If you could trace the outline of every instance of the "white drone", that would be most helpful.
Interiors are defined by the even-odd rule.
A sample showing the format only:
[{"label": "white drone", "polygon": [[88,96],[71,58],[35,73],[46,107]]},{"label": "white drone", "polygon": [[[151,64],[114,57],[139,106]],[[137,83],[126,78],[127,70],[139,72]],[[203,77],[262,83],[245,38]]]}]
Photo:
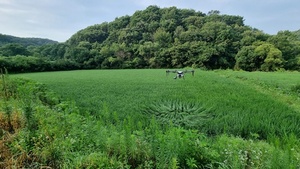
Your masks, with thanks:
[{"label": "white drone", "polygon": [[178,79],[183,78],[184,80],[184,74],[187,73],[192,73],[193,77],[194,76],[194,72],[196,71],[192,70],[184,70],[186,71],[178,70],[166,70],[166,74],[169,75],[170,71],[172,73],[176,73],[176,77],[175,75],[174,79],[180,78]]}]

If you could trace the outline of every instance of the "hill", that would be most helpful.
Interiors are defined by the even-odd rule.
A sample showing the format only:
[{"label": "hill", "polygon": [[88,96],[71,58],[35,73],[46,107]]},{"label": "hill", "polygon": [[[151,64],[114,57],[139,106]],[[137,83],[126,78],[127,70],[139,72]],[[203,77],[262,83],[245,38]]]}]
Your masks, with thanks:
[{"label": "hill", "polygon": [[21,45],[25,47],[32,46],[41,46],[49,44],[54,44],[58,43],[57,41],[49,40],[50,39],[36,38],[24,38],[12,36],[10,35],[0,34],[0,46],[2,46],[11,43],[16,43]]},{"label": "hill", "polygon": [[[3,59],[7,62],[1,64],[11,72],[16,72],[16,70],[31,71],[38,71],[33,67],[41,67],[37,70],[58,70],[81,69],[111,69],[154,68],[181,68],[188,67],[199,68],[207,70],[218,69],[230,69],[252,71],[300,70],[300,40],[295,32],[285,31],[280,31],[275,35],[270,35],[244,24],[244,18],[240,16],[221,14],[220,11],[211,11],[206,14],[202,12],[191,9],[179,9],[175,7],[163,8],[156,6],[150,6],[143,10],[137,11],[131,16],[122,16],[111,22],[105,22],[93,25],[79,31],[72,35],[70,39],[63,43],[57,43],[34,48],[28,48],[28,54],[19,54],[16,46],[8,46],[4,48],[0,48],[0,55],[8,57],[12,55],[28,55],[51,60],[51,62],[33,62],[32,60],[37,58],[22,58],[13,60]],[[27,63],[27,68],[20,67],[20,60]],[[32,63],[41,64],[32,66]]]},{"label": "hill", "polygon": [[207,69],[217,69],[221,68],[226,69],[241,69],[249,71],[259,70],[266,71],[274,71],[282,68],[287,69],[299,69],[300,66],[297,61],[300,53],[299,41],[292,37],[292,33],[288,31],[284,31],[280,32],[276,35],[270,35],[244,24],[244,20],[242,16],[227,15],[222,14],[218,11],[211,11],[206,14],[201,12],[190,9],[179,9],[175,7],[165,8],[160,8],[156,6],[149,6],[145,10],[137,11],[131,16],[122,16],[109,23],[106,22],[90,26],[75,33],[65,44],[71,47],[65,52],[64,57],[75,61],[86,68],[166,68],[197,67]]}]

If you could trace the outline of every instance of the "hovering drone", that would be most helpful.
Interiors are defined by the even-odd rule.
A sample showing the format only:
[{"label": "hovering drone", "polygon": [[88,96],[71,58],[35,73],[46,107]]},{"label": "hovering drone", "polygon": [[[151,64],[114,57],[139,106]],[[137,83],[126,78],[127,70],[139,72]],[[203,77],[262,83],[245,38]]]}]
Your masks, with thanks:
[{"label": "hovering drone", "polygon": [[194,76],[194,72],[196,71],[192,70],[183,70],[185,71],[179,70],[166,70],[166,75],[169,75],[169,73],[176,73],[176,77],[175,75],[174,79],[180,78],[178,79],[183,78],[184,80],[184,74],[187,73],[192,73],[192,76]]}]

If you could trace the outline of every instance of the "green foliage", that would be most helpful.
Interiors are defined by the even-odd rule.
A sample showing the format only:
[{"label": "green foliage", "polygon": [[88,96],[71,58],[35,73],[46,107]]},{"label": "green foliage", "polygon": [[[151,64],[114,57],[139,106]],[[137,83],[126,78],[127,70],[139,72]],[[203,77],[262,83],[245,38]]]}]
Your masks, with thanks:
[{"label": "green foliage", "polygon": [[260,66],[260,70],[267,71],[274,71],[280,68],[283,62],[282,55],[281,51],[275,48],[273,45],[269,44],[266,43],[259,46],[254,50],[256,57],[262,60],[263,60],[263,62]]},{"label": "green foliage", "polygon": [[[298,70],[295,58],[300,52],[297,47],[298,40],[291,38],[287,39],[279,34],[275,36],[267,35],[262,32],[244,25],[242,16],[221,15],[219,11],[212,11],[207,15],[193,10],[179,9],[175,7],[165,8],[160,8],[156,6],[150,6],[142,11],[137,11],[131,16],[120,17],[109,23],[104,23],[91,26],[79,31],[70,38],[66,43],[69,48],[66,52],[65,56],[74,60],[82,66],[86,68],[160,68],[174,68],[190,66],[208,69],[230,68],[234,68],[246,70],[255,70],[272,71],[277,70],[284,66],[287,69]],[[276,47],[269,51],[268,55],[243,56],[243,47],[254,45],[255,42],[269,42]],[[92,49],[80,48],[80,52],[76,51],[82,42],[91,43]],[[119,46],[120,45],[124,46],[121,51],[117,48],[110,48],[111,45]],[[97,55],[90,55],[92,50],[96,53],[101,53]],[[150,48],[145,46],[149,44],[153,44]],[[104,52],[104,49],[109,49],[109,52]],[[286,59],[286,52],[290,59]],[[247,67],[248,63],[252,66]],[[292,53],[289,49],[293,49]]]},{"label": "green foliage", "polygon": [[20,101],[24,116],[26,120],[26,126],[30,133],[31,131],[32,135],[37,129],[38,125],[34,114],[35,113],[33,107],[34,107],[34,103],[37,98],[36,97],[35,92],[39,91],[39,89],[34,89],[37,88],[36,84],[28,81],[24,81],[20,83],[26,83],[24,84],[19,86],[18,89],[18,94],[20,98],[19,102]]},{"label": "green foliage", "polygon": [[[14,105],[13,110],[24,110],[23,119],[26,123],[23,128],[18,130],[10,140],[4,140],[0,137],[9,148],[1,147],[0,155],[4,159],[0,166],[20,168],[40,168],[44,167],[59,168],[228,168],[299,168],[300,160],[298,116],[299,108],[290,105],[297,105],[298,101],[289,93],[292,86],[297,85],[298,79],[298,73],[285,72],[267,73],[262,72],[202,71],[197,70],[194,77],[187,74],[185,80],[175,80],[169,76],[165,77],[165,70],[128,70],[100,71],[90,70],[50,73],[42,73],[14,75],[10,78],[14,84],[12,90],[16,97],[9,97],[9,104]],[[142,113],[146,106],[148,113],[165,113],[176,112],[172,125],[161,125],[161,119],[165,117],[157,118]],[[201,128],[186,129],[181,122],[190,122],[201,123]],[[46,85],[27,80],[16,79],[15,76],[38,80]],[[28,128],[28,120],[35,120],[36,128]],[[9,151],[12,155],[4,154],[4,150]],[[213,118],[206,118],[213,112]],[[29,116],[26,118],[25,114],[28,109]],[[62,98],[56,95],[53,91],[59,93]],[[180,121],[182,113],[186,116]]]},{"label": "green foliage", "polygon": [[284,66],[285,69],[296,69],[297,71],[297,64],[295,61],[295,59],[299,54],[300,49],[299,44],[299,40],[297,37],[297,35],[289,31],[279,31],[276,35],[269,38],[268,41],[272,43],[277,48],[282,52],[282,56],[285,61]]},{"label": "green foliage", "polygon": [[[219,159],[219,163],[226,167],[233,168],[276,168],[295,168],[299,167],[299,160],[298,158],[299,154],[294,148],[284,149],[284,150],[276,148],[276,147],[267,143],[263,141],[251,140],[245,140],[241,138],[232,137],[223,135],[218,137],[216,141],[216,148],[220,156]],[[294,146],[297,144],[293,144]]]},{"label": "green foliage", "polygon": [[25,47],[32,46],[40,46],[48,44],[53,44],[58,42],[52,40],[39,38],[22,38],[9,35],[5,35],[0,33],[0,46],[2,46],[11,43],[19,44]]},{"label": "green foliage", "polygon": [[[12,97],[11,92],[10,92],[12,89],[10,85],[10,82],[8,78],[8,74],[6,69],[3,70],[1,67],[0,71],[1,83],[0,83],[2,87],[0,95],[0,98],[3,98],[4,105],[4,109],[8,125],[8,132],[13,133],[14,131],[12,123],[12,108],[9,104],[10,97]],[[2,133],[2,128],[1,131]]]},{"label": "green foliage", "polygon": [[[298,49],[288,53],[291,59],[287,60],[284,53],[297,48],[297,40],[289,38],[288,40],[283,38],[279,35],[271,36],[250,27],[244,25],[243,18],[239,16],[221,15],[219,11],[212,11],[207,15],[193,10],[179,9],[175,7],[165,8],[160,8],[156,6],[150,6],[144,10],[135,12],[132,16],[126,16],[118,18],[112,22],[95,25],[79,31],[75,34],[67,41],[67,45],[70,45],[69,51],[75,51],[81,42],[87,42],[91,44],[98,44],[102,47],[93,47],[92,50],[100,52],[100,56],[91,55],[84,49],[85,53],[80,52],[66,53],[69,58],[76,56],[74,60],[82,65],[84,59],[90,68],[162,68],[171,67],[173,68],[191,66],[208,69],[229,68],[234,68],[246,70],[255,70],[272,71],[280,69],[283,66],[288,69],[298,69],[295,58],[299,53]],[[274,44],[276,49],[269,50],[268,55],[260,56],[256,55],[252,56],[244,56],[243,47],[251,46],[256,42],[268,42]],[[125,46],[121,52],[118,48],[111,48],[111,44]],[[87,61],[96,58],[103,58],[97,62]],[[288,44],[289,49],[279,44]],[[155,44],[150,48],[145,46],[149,44]],[[103,52],[103,49],[109,49],[109,52]],[[280,52],[283,52],[283,60]]]},{"label": "green foliage", "polygon": [[300,84],[297,84],[291,87],[291,91],[296,93],[296,94],[300,95]]},{"label": "green foliage", "polygon": [[235,69],[238,69],[236,70],[242,69],[248,71],[253,71],[257,70],[260,64],[257,60],[259,59],[254,55],[255,46],[243,46],[239,52],[237,53],[236,58],[236,62]]},{"label": "green foliage", "polygon": [[213,115],[213,114],[210,110],[199,104],[193,103],[188,103],[178,100],[163,100],[156,102],[147,106],[146,106],[144,111],[149,117],[154,116],[158,122],[160,122],[164,125],[172,125],[189,129],[200,129]]},{"label": "green foliage", "polygon": [[248,71],[254,71],[258,70],[265,71],[272,71],[281,70],[279,69],[283,67],[284,60],[282,56],[282,52],[273,45],[269,43],[256,42],[254,45],[249,46],[245,46],[237,53],[236,58],[237,61],[235,67],[237,69],[242,69]]},{"label": "green foliage", "polygon": [[8,56],[23,55],[27,56],[31,54],[30,53],[26,48],[19,44],[11,43],[0,47],[0,55],[4,56]]},{"label": "green foliage", "polygon": [[[181,124],[195,126],[200,125],[200,131],[213,135],[224,133],[224,132],[247,138],[251,137],[251,133],[257,133],[260,139],[266,139],[270,134],[274,134],[282,136],[286,133],[300,133],[298,125],[299,121],[299,104],[294,96],[290,95],[292,86],[298,83],[298,74],[286,72],[265,74],[262,72],[255,72],[249,73],[245,72],[219,71],[212,72],[196,70],[194,78],[190,74],[186,74],[185,80],[175,80],[171,76],[165,76],[165,71],[161,70],[120,70],[108,71],[91,70],[87,71],[78,71],[53,73],[24,74],[19,76],[30,78],[41,81],[65,97],[74,99],[79,106],[84,115],[89,114],[99,118],[102,116],[101,112],[107,108],[112,112],[118,112],[120,121],[128,116],[134,115],[133,121],[137,122],[146,118],[142,112],[147,108],[154,108],[154,112],[163,115],[171,110],[170,108],[173,103],[175,107],[185,106],[191,109],[199,109],[201,117],[208,115],[208,118],[205,117],[204,123],[198,123],[198,119],[194,119],[193,123],[185,123],[189,118],[180,119],[180,114],[173,119],[164,119],[165,123]],[[57,85],[57,79],[60,79],[60,85]],[[195,103],[195,108],[188,107]],[[81,85],[84,81],[87,85]],[[117,120],[109,120],[114,123]]]},{"label": "green foliage", "polygon": [[207,151],[208,147],[206,137],[203,135],[197,133],[196,131],[186,130],[179,128],[172,128],[164,132],[165,133],[156,131],[154,140],[154,144],[155,148],[154,153],[156,160],[157,168],[183,168],[187,165],[190,165],[200,167],[205,165],[211,162],[214,151]]},{"label": "green foliage", "polygon": [[79,64],[74,61],[68,60],[69,59],[64,59],[53,61],[52,61],[42,58],[30,56],[16,55],[18,56],[4,57],[0,56],[0,65],[2,68],[6,68],[9,72],[13,73],[32,72],[50,71],[65,70],[69,70],[80,69]]},{"label": "green foliage", "polygon": [[36,47],[30,50],[33,56],[36,56],[49,59],[50,60],[56,60],[63,59],[65,56],[66,51],[67,53],[68,45],[65,43],[57,43],[55,44],[51,44],[45,45],[38,47]]},{"label": "green foliage", "polygon": [[[59,43],[48,40],[38,39],[26,39],[7,36],[4,35],[0,36],[0,56],[34,56],[30,59],[20,58],[11,63],[11,60],[5,57],[0,57],[0,66],[5,65],[10,72],[24,72],[62,70],[87,69],[124,69],[133,68],[137,69],[144,68],[172,68],[193,67],[205,69],[231,69],[251,71],[276,71],[284,69],[287,70],[300,70],[299,58],[300,54],[300,41],[297,37],[297,32],[284,31],[280,31],[275,35],[268,35],[257,29],[245,26],[243,17],[223,14],[219,11],[213,10],[205,14],[201,12],[190,9],[179,9],[175,7],[161,8],[157,6],[149,6],[145,10],[137,11],[131,16],[126,15],[117,18],[111,22],[106,22],[90,26],[77,32],[69,39],[63,43]],[[5,39],[3,45],[1,45],[1,39]]]}]

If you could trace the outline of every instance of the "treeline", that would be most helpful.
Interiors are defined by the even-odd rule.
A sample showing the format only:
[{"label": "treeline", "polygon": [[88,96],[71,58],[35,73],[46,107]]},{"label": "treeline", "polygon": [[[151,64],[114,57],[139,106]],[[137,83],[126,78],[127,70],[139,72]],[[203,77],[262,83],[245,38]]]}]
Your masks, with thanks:
[{"label": "treeline", "polygon": [[[83,69],[142,68],[177,68],[190,67],[206,69],[233,69],[251,71],[274,71],[283,69],[288,70],[300,70],[300,43],[299,32],[281,31],[274,35],[270,35],[244,24],[244,19],[240,16],[224,15],[217,11],[210,11],[207,14],[189,9],[179,9],[175,7],[164,8],[160,8],[156,6],[150,6],[144,10],[137,11],[131,16],[126,16],[120,17],[109,23],[105,22],[91,26],[79,31],[64,43],[60,43],[45,45],[37,47],[27,47],[28,53],[23,54],[28,62],[34,58],[41,59],[49,65],[54,63],[60,65],[61,70],[65,70],[64,65],[69,64],[73,65],[65,68]],[[9,60],[7,58],[17,54],[13,52],[8,56],[3,45],[0,49],[0,55],[7,56],[1,60]],[[0,61],[1,66],[7,65]]]},{"label": "treeline", "polygon": [[55,44],[59,42],[51,40],[50,39],[38,38],[25,38],[17,37],[9,35],[1,34],[0,32],[0,46],[7,45],[5,44],[12,43],[21,44],[21,45],[26,47],[31,46],[40,46],[48,44]]},{"label": "treeline", "polygon": [[17,55],[16,56],[4,57],[5,56],[0,57],[0,68],[4,68],[8,70],[8,72],[14,73],[31,72],[54,71],[65,70],[73,70],[80,69],[80,65],[74,61],[70,60],[61,59],[53,61],[43,58],[31,56]]},{"label": "treeline", "polygon": [[[43,49],[48,46],[51,46],[52,49],[54,45],[61,45],[57,42],[46,39],[34,38],[18,38],[13,36],[5,35],[0,35],[0,51],[0,68],[4,68],[12,72],[34,72],[45,71],[68,70],[72,70],[81,68],[75,61],[63,59],[59,59],[51,60],[51,57],[43,57]],[[4,43],[8,41],[10,43]]]}]

